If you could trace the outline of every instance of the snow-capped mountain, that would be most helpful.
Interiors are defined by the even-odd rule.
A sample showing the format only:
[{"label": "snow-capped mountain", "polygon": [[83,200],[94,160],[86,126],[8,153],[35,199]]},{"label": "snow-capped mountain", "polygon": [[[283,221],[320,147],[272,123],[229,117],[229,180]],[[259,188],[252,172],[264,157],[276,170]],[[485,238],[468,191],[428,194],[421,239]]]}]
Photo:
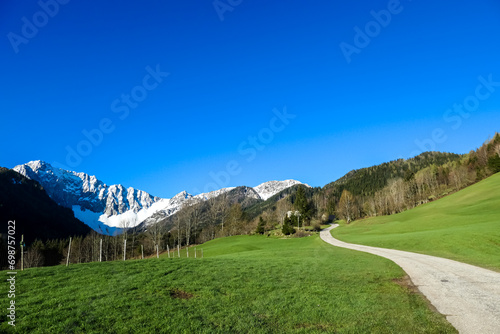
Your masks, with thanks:
[{"label": "snow-capped mountain", "polygon": [[298,184],[302,184],[309,188],[311,186],[307,185],[295,180],[286,180],[284,181],[269,181],[261,184],[253,188],[259,195],[261,199],[266,200],[271,197],[283,190]]},{"label": "snow-capped mountain", "polygon": [[[223,188],[212,192],[199,194],[194,196],[184,191],[169,199],[155,197],[145,192],[131,187],[126,188],[121,185],[107,185],[95,177],[87,174],[56,168],[47,163],[38,160],[14,167],[15,171],[30,179],[37,181],[44,187],[48,195],[59,204],[72,209],[77,218],[98,232],[105,234],[117,234],[121,228],[129,228],[134,227],[144,222],[147,226],[175,213],[184,206],[211,199],[233,190],[233,187]],[[240,195],[250,198],[265,200],[285,189],[302,182],[292,180],[272,181],[261,184],[254,188],[244,187]]]},{"label": "snow-capped mountain", "polygon": [[[105,229],[109,227],[115,228],[135,226],[136,220],[142,218],[138,213],[143,213],[154,204],[162,200],[161,198],[152,196],[146,192],[132,188],[126,188],[121,185],[114,185],[108,186],[94,176],[83,173],[74,172],[52,167],[51,165],[42,161],[32,161],[26,164],[15,166],[14,170],[28,178],[39,182],[53,200],[62,206],[72,208],[76,217],[97,231],[106,234],[110,234],[116,229]],[[125,214],[126,219],[116,219]]]}]

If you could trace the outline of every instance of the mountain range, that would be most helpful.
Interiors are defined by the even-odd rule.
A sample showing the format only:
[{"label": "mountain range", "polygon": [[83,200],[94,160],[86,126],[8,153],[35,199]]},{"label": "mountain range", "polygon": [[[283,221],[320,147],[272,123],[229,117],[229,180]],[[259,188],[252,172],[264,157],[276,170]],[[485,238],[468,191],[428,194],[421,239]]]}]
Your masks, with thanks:
[{"label": "mountain range", "polygon": [[[184,206],[206,201],[230,192],[235,188],[229,187],[206,193],[195,195],[182,191],[170,199],[157,197],[131,187],[127,188],[122,185],[107,185],[95,177],[81,172],[77,172],[56,168],[45,162],[38,160],[19,165],[12,169],[25,177],[37,182],[43,187],[50,198],[60,205],[73,210],[75,217],[99,233],[111,235],[119,233],[121,229],[135,227],[141,224],[148,226],[174,214]],[[259,201],[264,201],[276,194],[292,186],[304,183],[294,180],[286,180],[284,181],[271,181],[263,183],[255,187],[244,187],[244,191],[238,192],[239,196],[244,196]]]}]

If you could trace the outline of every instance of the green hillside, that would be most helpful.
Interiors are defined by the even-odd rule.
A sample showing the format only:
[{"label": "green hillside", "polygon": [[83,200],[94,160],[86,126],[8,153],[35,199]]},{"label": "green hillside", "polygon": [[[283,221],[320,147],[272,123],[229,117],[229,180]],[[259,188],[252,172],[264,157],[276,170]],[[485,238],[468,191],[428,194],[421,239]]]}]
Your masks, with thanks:
[{"label": "green hillside", "polygon": [[500,271],[500,174],[496,174],[480,182],[444,198],[395,215],[370,218],[339,227],[331,233],[340,240],[349,242],[417,252],[444,257]]},{"label": "green hillside", "polygon": [[[405,273],[396,265],[385,259],[368,254],[332,247],[315,235],[307,238],[279,239],[257,236],[240,236],[218,239],[197,247],[204,250],[204,258],[168,258],[83,264],[31,269],[18,273],[16,281],[16,304],[17,320],[15,328],[8,326],[3,316],[0,330],[21,333],[314,333],[456,333],[440,314],[432,312],[422,297],[406,287],[401,279]],[[7,297],[0,306],[6,308]]]}]

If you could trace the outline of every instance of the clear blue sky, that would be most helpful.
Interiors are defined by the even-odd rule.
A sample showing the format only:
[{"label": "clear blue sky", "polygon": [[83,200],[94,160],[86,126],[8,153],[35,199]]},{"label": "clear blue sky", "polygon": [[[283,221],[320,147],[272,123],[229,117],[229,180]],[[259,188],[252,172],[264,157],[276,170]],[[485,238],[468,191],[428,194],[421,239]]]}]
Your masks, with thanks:
[{"label": "clear blue sky", "polygon": [[[47,5],[44,13],[37,1],[6,1],[0,3],[0,165],[8,167],[38,159],[95,175],[108,184],[118,183],[144,190],[156,196],[170,197],[183,190],[193,193],[211,189],[213,182],[221,186],[256,185],[269,180],[296,179],[314,186],[323,186],[349,171],[418,153],[420,140],[436,150],[463,153],[475,148],[500,129],[500,84],[491,84],[476,91],[480,78],[500,83],[500,5],[497,0],[459,1],[404,0],[398,5],[393,1],[220,1],[217,12],[212,1],[70,1],[55,8],[53,0],[41,0]],[[468,114],[447,110],[465,101],[470,104]],[[275,113],[283,113],[284,107],[291,116],[283,122]],[[372,36],[357,36],[356,27]],[[383,24],[377,23],[371,11],[378,13]],[[68,150],[74,150],[80,158],[68,157]],[[358,48],[346,58],[341,46],[351,51]],[[93,134],[92,144],[82,132]]]}]

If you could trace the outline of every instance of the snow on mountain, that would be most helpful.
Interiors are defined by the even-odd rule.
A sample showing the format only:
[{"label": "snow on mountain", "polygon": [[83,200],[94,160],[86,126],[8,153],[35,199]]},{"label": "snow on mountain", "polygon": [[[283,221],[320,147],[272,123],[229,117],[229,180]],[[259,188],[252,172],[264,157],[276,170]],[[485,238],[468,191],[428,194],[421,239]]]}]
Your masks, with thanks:
[{"label": "snow on mountain", "polygon": [[32,161],[28,163],[14,167],[14,170],[28,178],[32,179],[40,183],[44,188],[49,196],[59,204],[63,206],[71,208],[73,205],[77,205],[84,209],[94,212],[99,212],[103,213],[107,216],[121,214],[131,210],[136,213],[145,208],[149,208],[152,204],[160,200],[160,198],[152,196],[143,191],[132,188],[125,188],[121,185],[114,185],[108,186],[94,176],[90,176],[87,174],[74,172],[52,167],[51,165],[42,161]]},{"label": "snow on mountain", "polygon": [[[123,228],[131,228],[143,223],[147,226],[157,222],[175,213],[185,205],[190,205],[216,197],[235,189],[234,187],[223,188],[215,191],[199,194],[194,196],[184,191],[169,199],[155,197],[143,191],[132,188],[126,188],[121,185],[107,185],[93,176],[53,167],[49,164],[38,160],[14,167],[13,169],[24,176],[40,183],[44,188],[49,196],[59,204],[72,209],[76,217],[96,231],[103,234],[113,235],[121,233]],[[240,196],[265,200],[285,189],[302,182],[292,180],[284,181],[270,181],[253,188],[246,187]]]},{"label": "snow on mountain", "polygon": [[48,195],[59,204],[66,207],[70,207],[75,203],[85,208],[96,212],[105,210],[105,203],[101,202],[105,195],[106,185],[92,176],[82,173],[71,172],[56,168],[42,161],[32,161],[26,164],[17,166],[12,169],[28,178],[39,182],[45,189]]},{"label": "snow on mountain", "polygon": [[40,183],[44,188],[49,196],[59,204],[73,209],[76,217],[98,232],[106,234],[113,234],[115,229],[110,233],[103,232],[103,224],[109,227],[134,227],[149,216],[152,207],[161,207],[165,200],[151,195],[143,191],[132,188],[126,188],[121,185],[114,185],[108,186],[94,176],[83,173],[74,172],[52,167],[51,165],[42,161],[32,161],[25,164],[16,166],[14,170],[23,175]]},{"label": "snow on mountain", "polygon": [[253,188],[257,192],[261,199],[266,200],[271,197],[285,189],[298,184],[302,184],[307,187],[311,187],[308,185],[295,180],[286,180],[284,181],[269,181],[261,184]]},{"label": "snow on mountain", "polygon": [[226,187],[228,188],[224,188],[210,192],[206,193],[199,194],[194,196],[195,199],[204,200],[208,200],[212,198],[217,197],[234,189],[236,188],[234,187]]},{"label": "snow on mountain", "polygon": [[[143,191],[132,188],[126,188],[121,185],[107,185],[93,176],[83,173],[79,173],[56,168],[42,161],[33,161],[12,168],[17,172],[40,183],[44,188],[49,196],[59,204],[73,209],[76,217],[98,232],[105,234],[115,234],[123,228],[135,227],[157,213],[162,217],[171,215],[178,211],[187,201],[191,200],[193,196],[184,191],[170,199],[166,199],[153,196]],[[228,190],[221,189],[215,192],[198,195],[197,200],[207,200]]]},{"label": "snow on mountain", "polygon": [[73,205],[72,209],[76,218],[83,222],[97,232],[102,234],[109,235],[118,235],[122,233],[122,229],[117,227],[108,226],[104,222],[100,221],[102,213],[98,213],[88,210],[84,209],[77,205]]},{"label": "snow on mountain", "polygon": [[224,188],[214,191],[206,193],[202,193],[194,196],[184,191],[178,194],[171,199],[166,199],[162,206],[157,210],[153,212],[145,219],[141,221],[147,226],[151,225],[165,218],[174,214],[181,209],[183,205],[191,205],[217,197],[234,189],[234,187],[227,187],[229,188]]}]

